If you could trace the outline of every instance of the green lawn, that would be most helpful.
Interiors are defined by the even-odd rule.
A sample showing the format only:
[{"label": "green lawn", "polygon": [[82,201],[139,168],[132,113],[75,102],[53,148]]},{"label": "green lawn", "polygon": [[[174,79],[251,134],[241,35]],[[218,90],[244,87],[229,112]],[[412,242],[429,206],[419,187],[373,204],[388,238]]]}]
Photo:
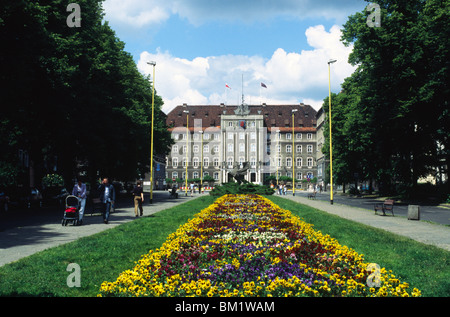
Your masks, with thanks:
[{"label": "green lawn", "polygon": [[341,245],[345,245],[364,255],[365,261],[369,263],[376,263],[388,270],[392,270],[394,275],[402,281],[408,282],[411,288],[416,287],[421,290],[423,296],[432,297],[450,297],[450,252],[433,246],[423,244],[401,236],[332,215],[305,205],[300,205],[292,201],[275,196],[268,196],[272,201],[282,208],[290,211],[307,222],[313,224],[315,229],[338,240]]},{"label": "green lawn", "polygon": [[[88,237],[82,238],[74,242],[40,252],[16,262],[0,267],[0,296],[81,296],[88,297],[97,295],[102,282],[116,280],[119,274],[125,270],[133,268],[136,261],[151,249],[159,248],[168,236],[195,214],[214,202],[216,198],[207,195],[201,197],[160,212],[148,217],[142,217],[130,222]],[[69,262],[79,264],[81,272],[81,287],[75,287],[71,288],[67,286],[67,278],[72,273],[66,271]]]},{"label": "green lawn", "polygon": [[[0,267],[0,296],[60,296],[64,297],[87,296],[96,296],[102,281],[114,281],[122,271],[135,267],[133,263],[149,250],[159,248],[167,237],[196,213],[210,205],[217,198],[206,195],[148,217],[143,217],[89,237],[83,238],[71,243],[44,251],[16,262]],[[450,252],[429,246],[327,214],[321,211],[274,196],[267,196],[275,203],[301,217],[307,222],[314,224],[315,229],[334,237],[342,244],[346,245],[365,255],[366,261],[375,263],[392,270],[395,275],[403,281],[409,282],[411,286],[419,288],[425,296],[450,296],[450,279],[449,268]],[[68,287],[66,281],[70,273],[66,271],[68,263],[78,263],[81,269],[81,287]]]}]

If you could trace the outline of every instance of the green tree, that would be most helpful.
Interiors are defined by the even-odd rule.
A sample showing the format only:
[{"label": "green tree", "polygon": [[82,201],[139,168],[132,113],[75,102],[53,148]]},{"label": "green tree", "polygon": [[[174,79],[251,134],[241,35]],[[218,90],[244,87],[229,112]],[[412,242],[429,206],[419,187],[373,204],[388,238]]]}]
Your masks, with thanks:
[{"label": "green tree", "polygon": [[[449,23],[449,0],[413,1],[403,1],[381,0],[376,2],[381,6],[381,27],[368,27],[366,23],[369,12],[357,13],[349,17],[344,26],[342,40],[347,45],[353,42],[354,48],[348,60],[351,64],[357,66],[357,70],[346,82],[345,92],[349,90],[350,96],[354,90],[358,98],[352,96],[347,109],[341,109],[339,115],[348,120],[347,125],[362,133],[356,126],[359,119],[367,131],[361,134],[362,140],[351,138],[356,144],[350,146],[350,152],[360,153],[363,164],[370,167],[361,173],[367,177],[373,177],[379,181],[385,191],[393,191],[395,183],[399,182],[409,187],[414,187],[419,177],[424,176],[439,165],[448,165],[449,137],[449,113],[448,109],[449,91],[448,85]],[[349,153],[350,157],[345,158],[348,166],[354,166],[353,154]],[[349,137],[350,130],[343,128],[342,137]],[[337,128],[337,137],[339,141],[339,128]]]},{"label": "green tree", "polygon": [[[76,2],[81,6],[81,27],[68,27],[66,20],[69,14],[66,10],[68,2],[59,0],[17,1],[4,1],[0,9],[0,39],[4,48],[0,58],[0,85],[3,97],[0,136],[0,145],[4,150],[0,155],[0,161],[15,162],[19,150],[26,151],[35,167],[37,176],[46,174],[49,164],[57,162],[58,170],[67,181],[74,177],[79,163],[86,165],[92,178],[96,177],[98,171],[103,175],[124,180],[135,179],[137,169],[142,174],[149,170],[150,156],[150,133],[152,89],[148,78],[140,74],[130,54],[124,51],[124,43],[119,40],[107,22],[103,22],[102,1],[81,0]],[[165,115],[161,112],[162,99],[155,95],[155,111],[154,148],[164,153],[170,141],[170,136],[165,127]]]}]

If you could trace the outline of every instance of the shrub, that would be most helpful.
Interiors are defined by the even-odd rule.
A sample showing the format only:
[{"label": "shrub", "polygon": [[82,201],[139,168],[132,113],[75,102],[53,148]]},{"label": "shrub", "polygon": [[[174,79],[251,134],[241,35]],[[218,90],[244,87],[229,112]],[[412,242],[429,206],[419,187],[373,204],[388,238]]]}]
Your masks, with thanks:
[{"label": "shrub", "polygon": [[264,185],[258,185],[250,183],[247,183],[239,185],[238,183],[224,183],[226,184],[216,186],[210,193],[210,195],[215,196],[222,196],[228,194],[249,194],[268,195],[272,195],[275,191],[268,186]]}]

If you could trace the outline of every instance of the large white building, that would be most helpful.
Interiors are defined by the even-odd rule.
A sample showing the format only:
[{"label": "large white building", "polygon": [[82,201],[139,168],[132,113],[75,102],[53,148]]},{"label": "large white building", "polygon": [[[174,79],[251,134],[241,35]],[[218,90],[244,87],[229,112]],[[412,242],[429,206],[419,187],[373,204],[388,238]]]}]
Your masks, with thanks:
[{"label": "large white building", "polygon": [[[290,105],[248,105],[230,106],[222,104],[218,105],[189,105],[185,104],[176,107],[167,116],[167,122],[174,141],[170,153],[166,159],[166,177],[173,179],[191,179],[202,178],[207,175],[213,177],[216,184],[228,182],[232,176],[229,173],[238,169],[248,167],[245,171],[244,178],[249,182],[262,184],[269,175],[294,177],[298,180],[317,177],[317,141],[316,112],[311,106],[302,104]],[[296,188],[302,188],[302,182],[296,182]]]}]

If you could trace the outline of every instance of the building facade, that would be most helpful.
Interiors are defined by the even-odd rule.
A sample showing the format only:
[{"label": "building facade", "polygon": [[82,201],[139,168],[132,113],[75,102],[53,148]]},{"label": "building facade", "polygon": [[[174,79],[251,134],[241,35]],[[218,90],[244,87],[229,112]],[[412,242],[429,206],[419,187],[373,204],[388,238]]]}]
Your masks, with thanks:
[{"label": "building facade", "polygon": [[[244,174],[245,180],[252,183],[263,184],[268,176],[273,176],[277,179],[282,176],[293,177],[297,180],[305,180],[317,177],[317,143],[316,112],[311,106],[302,104],[290,105],[248,105],[230,106],[222,104],[202,106],[185,104],[176,107],[167,116],[167,124],[174,140],[170,153],[166,159],[166,177],[174,180],[179,179],[194,179],[203,178],[207,175],[213,178],[216,184],[224,183],[230,181],[233,172],[240,169]],[[305,184],[301,182],[296,182],[296,188],[304,188]]]},{"label": "building facade", "polygon": [[325,143],[324,134],[325,115],[324,111],[322,106],[318,111],[316,115],[317,121],[317,131],[316,135],[317,145],[316,157],[317,161],[317,177],[318,183],[324,186],[327,184],[329,176],[326,174],[329,163],[329,159],[322,153],[322,149]]}]

